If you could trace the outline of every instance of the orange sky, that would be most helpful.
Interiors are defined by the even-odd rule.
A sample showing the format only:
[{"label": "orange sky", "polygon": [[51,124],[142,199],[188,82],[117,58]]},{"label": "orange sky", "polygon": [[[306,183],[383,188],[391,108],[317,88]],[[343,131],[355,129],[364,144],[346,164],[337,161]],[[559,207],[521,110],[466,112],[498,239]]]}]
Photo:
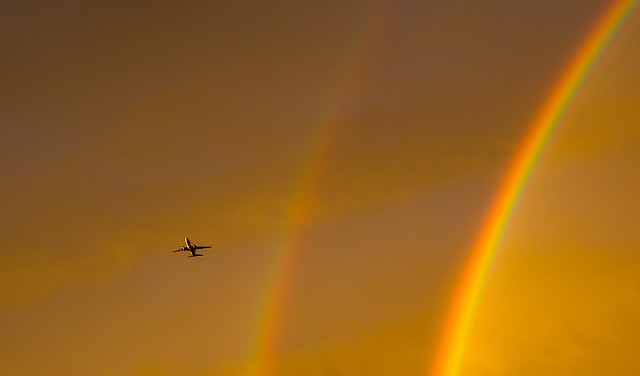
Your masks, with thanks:
[{"label": "orange sky", "polygon": [[[245,375],[267,282],[280,241],[280,227],[314,137],[336,98],[347,95],[329,142],[322,150],[323,172],[314,192],[311,222],[301,241],[274,355],[274,375],[424,375],[435,353],[451,291],[509,159],[563,67],[609,2],[601,0],[555,2],[383,1],[379,9],[371,2],[193,2],[188,4],[64,1],[53,3],[34,1],[0,5],[0,122],[4,136],[0,138],[0,238],[0,375]],[[640,205],[639,104],[640,22],[631,22],[590,77],[549,146],[522,197],[505,237],[471,335],[462,375],[637,374],[634,356],[638,343],[640,240],[636,227]],[[197,244],[213,244],[204,257],[193,259],[173,252],[187,235]],[[382,10],[371,23],[372,8]],[[345,95],[345,79],[353,83]]]}]

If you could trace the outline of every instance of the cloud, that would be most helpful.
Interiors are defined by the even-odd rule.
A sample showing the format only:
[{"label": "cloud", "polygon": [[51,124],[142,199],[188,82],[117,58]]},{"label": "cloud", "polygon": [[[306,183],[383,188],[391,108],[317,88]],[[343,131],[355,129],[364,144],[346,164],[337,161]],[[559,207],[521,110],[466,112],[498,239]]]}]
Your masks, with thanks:
[{"label": "cloud", "polygon": [[[57,260],[50,260],[51,255],[43,256],[42,260],[38,260],[38,253],[30,252],[19,247],[13,247],[14,253],[12,259],[0,268],[0,307],[8,307],[32,303],[42,298],[53,291],[79,283],[94,283],[114,275],[130,268],[138,259],[142,248],[138,239],[121,245],[107,246],[100,246],[96,244],[70,244],[68,248],[83,247],[87,254],[78,254],[74,252],[71,257],[63,255]],[[65,252],[65,246],[52,249],[61,253]],[[10,258],[5,256],[5,260]]]}]

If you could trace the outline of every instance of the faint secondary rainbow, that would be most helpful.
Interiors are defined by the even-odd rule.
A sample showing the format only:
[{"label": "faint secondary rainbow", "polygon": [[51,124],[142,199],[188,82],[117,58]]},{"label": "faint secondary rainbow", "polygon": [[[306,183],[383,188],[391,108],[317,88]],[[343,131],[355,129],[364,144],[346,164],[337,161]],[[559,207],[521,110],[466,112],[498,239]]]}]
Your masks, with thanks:
[{"label": "faint secondary rainbow", "polygon": [[335,76],[329,99],[315,121],[311,122],[311,129],[308,141],[308,148],[302,157],[291,194],[286,204],[284,216],[280,227],[281,231],[274,254],[268,267],[268,273],[259,307],[258,317],[250,346],[250,358],[246,365],[245,372],[246,376],[267,376],[273,374],[274,360],[277,354],[291,282],[294,276],[297,258],[303,244],[306,230],[313,220],[316,194],[319,184],[329,163],[331,147],[340,130],[341,126],[348,115],[349,108],[362,81],[377,37],[390,14],[391,7],[397,0],[376,0],[362,16],[360,24],[355,28],[355,34],[346,46],[346,54]]},{"label": "faint secondary rainbow", "polygon": [[620,29],[631,16],[640,0],[616,0],[603,14],[573,57],[548,96],[544,104],[530,126],[528,133],[514,157],[474,246],[471,251],[454,296],[432,372],[433,376],[458,376],[460,372],[473,320],[486,284],[490,270],[509,220],[524,188],[544,149],[586,78]]}]

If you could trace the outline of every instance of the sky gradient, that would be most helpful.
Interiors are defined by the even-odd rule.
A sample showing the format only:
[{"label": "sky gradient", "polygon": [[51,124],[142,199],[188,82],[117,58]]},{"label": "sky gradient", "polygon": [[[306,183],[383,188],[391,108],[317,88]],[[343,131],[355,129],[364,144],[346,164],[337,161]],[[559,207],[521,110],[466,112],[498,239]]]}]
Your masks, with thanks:
[{"label": "sky gradient", "polygon": [[[0,86],[1,160],[0,231],[0,373],[26,375],[425,375],[432,369],[460,275],[508,167],[536,115],[591,29],[612,2],[600,0],[532,3],[459,1],[287,2],[191,2],[187,4],[68,1],[54,3],[35,1],[0,4]],[[460,375],[637,374],[634,355],[638,345],[640,302],[639,169],[640,101],[640,24],[633,14],[581,87],[521,194],[480,301],[460,368]],[[170,252],[181,246],[185,235],[197,244],[214,245],[204,257],[192,259]]]}]

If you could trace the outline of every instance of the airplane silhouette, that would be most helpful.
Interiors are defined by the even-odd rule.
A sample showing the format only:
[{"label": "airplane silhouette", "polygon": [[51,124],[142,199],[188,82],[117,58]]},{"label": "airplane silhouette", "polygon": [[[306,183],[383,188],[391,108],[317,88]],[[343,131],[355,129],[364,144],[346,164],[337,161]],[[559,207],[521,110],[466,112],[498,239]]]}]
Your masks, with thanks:
[{"label": "airplane silhouette", "polygon": [[185,238],[185,241],[186,245],[179,249],[174,251],[175,252],[189,251],[193,254],[188,257],[204,256],[201,254],[196,253],[196,250],[200,249],[211,248],[211,246],[198,246],[194,244],[192,244],[188,238]]}]

